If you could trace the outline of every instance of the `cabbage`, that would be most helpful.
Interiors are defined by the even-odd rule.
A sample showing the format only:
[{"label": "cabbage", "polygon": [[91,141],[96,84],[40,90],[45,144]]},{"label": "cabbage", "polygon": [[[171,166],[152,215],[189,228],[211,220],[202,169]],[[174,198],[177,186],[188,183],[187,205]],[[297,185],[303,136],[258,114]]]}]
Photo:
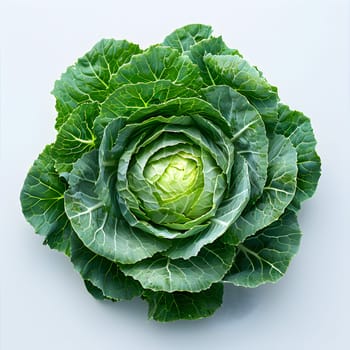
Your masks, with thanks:
[{"label": "cabbage", "polygon": [[28,172],[21,194],[23,215],[50,247],[66,254],[83,279],[87,289],[96,299],[124,300],[139,296],[149,303],[149,317],[158,321],[202,318],[212,315],[222,302],[224,282],[245,287],[255,287],[268,282],[275,282],[283,276],[300,243],[301,234],[296,215],[301,203],[314,194],[320,174],[320,161],[315,149],[316,143],[310,121],[306,116],[280,103],[276,87],[270,85],[259,70],[247,62],[237,50],[228,48],[220,37],[212,37],[210,26],[194,24],[176,30],[161,43],[142,50],[136,45],[123,40],[102,40],[65,72],[55,84],[53,93],[56,98],[56,141],[45,148]]}]

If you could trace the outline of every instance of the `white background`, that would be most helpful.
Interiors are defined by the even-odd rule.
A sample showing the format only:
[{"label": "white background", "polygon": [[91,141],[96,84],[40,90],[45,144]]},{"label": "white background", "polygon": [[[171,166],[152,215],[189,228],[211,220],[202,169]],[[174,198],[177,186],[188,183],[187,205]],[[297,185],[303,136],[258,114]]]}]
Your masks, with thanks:
[{"label": "white background", "polygon": [[[51,349],[168,349],[208,349],[215,348],[264,350],[291,349],[349,349],[350,280],[349,179],[350,98],[349,45],[349,2],[345,0],[323,0],[173,1],[81,1],[7,0],[1,4],[1,198],[0,202],[1,262],[1,345],[3,350],[32,349],[38,350]],[[238,48],[249,61],[260,68],[272,84],[278,86],[282,101],[310,115],[318,142],[318,150],[323,162],[321,178],[317,194],[302,207],[300,222],[304,235],[299,253],[292,263],[285,277],[277,285],[268,285],[251,290],[226,286],[223,306],[213,317],[198,321],[161,324],[147,320],[145,303],[139,300],[117,303],[97,302],[85,291],[81,279],[64,256],[41,245],[41,240],[22,216],[18,197],[25,176],[31,164],[46,144],[54,140],[54,99],[49,93],[62,72],[102,38],[128,39],[144,47],[159,42],[176,27],[195,22],[212,24],[216,35],[222,35],[229,46]]]}]

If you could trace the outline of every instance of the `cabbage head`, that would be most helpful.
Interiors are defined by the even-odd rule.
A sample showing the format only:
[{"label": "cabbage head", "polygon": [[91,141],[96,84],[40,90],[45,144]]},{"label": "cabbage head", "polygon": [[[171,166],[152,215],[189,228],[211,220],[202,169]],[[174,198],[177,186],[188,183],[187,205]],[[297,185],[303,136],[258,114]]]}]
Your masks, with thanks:
[{"label": "cabbage head", "polygon": [[117,301],[140,297],[149,303],[149,318],[159,321],[202,318],[213,314],[222,302],[224,283],[245,287],[255,287],[268,282],[275,282],[283,276],[298,248],[301,236],[296,215],[301,203],[314,193],[320,174],[320,161],[315,149],[316,143],[309,118],[279,102],[277,87],[271,85],[257,68],[249,64],[237,50],[227,47],[221,37],[214,37],[210,26],[193,24],[175,30],[162,43],[143,50],[137,45],[124,40],[103,39],[64,73],[54,86],[53,93],[56,99],[56,140],[45,147],[29,171],[20,196],[24,216],[48,246],[66,254],[82,278],[88,291],[96,298]]}]

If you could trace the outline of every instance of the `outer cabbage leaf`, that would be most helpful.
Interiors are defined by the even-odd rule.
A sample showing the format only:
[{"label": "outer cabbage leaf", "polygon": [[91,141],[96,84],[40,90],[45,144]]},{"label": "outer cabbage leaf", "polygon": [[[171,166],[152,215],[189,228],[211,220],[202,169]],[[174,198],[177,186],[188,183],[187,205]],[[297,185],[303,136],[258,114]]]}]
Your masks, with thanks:
[{"label": "outer cabbage leaf", "polygon": [[48,245],[52,249],[54,249],[64,253],[65,255],[70,256],[71,252],[71,248],[70,239],[71,235],[75,233],[69,221],[65,215],[61,218],[62,226],[58,223],[57,224],[57,229],[49,234],[45,239],[43,243]]},{"label": "outer cabbage leaf", "polygon": [[145,83],[129,84],[123,85],[115,90],[106,100],[101,106],[101,112],[94,122],[94,129],[99,139],[101,139],[105,128],[109,122],[117,118],[128,116],[137,111],[152,106],[156,109],[161,104],[172,99],[182,97],[190,97],[199,95],[195,91],[182,86],[176,85],[170,81],[166,80],[160,80]]},{"label": "outer cabbage leaf", "polygon": [[109,299],[105,297],[101,289],[97,287],[92,283],[88,280],[84,280],[84,284],[86,288],[86,289],[95,299],[100,300]]},{"label": "outer cabbage leaf", "polygon": [[220,77],[214,76],[215,72],[209,69],[208,65],[204,62],[204,58],[207,54],[220,55],[237,55],[241,56],[237,50],[228,48],[223,41],[221,37],[210,37],[209,39],[205,39],[196,44],[192,46],[187,54],[194,63],[198,65],[204,82],[207,86],[216,85],[216,80]]},{"label": "outer cabbage leaf", "polygon": [[200,76],[198,67],[186,56],[181,55],[178,51],[169,47],[157,46],[152,46],[143,53],[141,54],[135,55],[131,58],[130,62],[124,65],[120,68],[111,82],[110,88],[114,90],[117,86],[125,84],[134,84],[142,82],[149,82],[161,80],[171,80],[174,84],[184,86],[192,89],[197,90],[202,86],[203,82]]},{"label": "outer cabbage leaf", "polygon": [[297,164],[298,168],[297,187],[295,195],[289,209],[297,210],[300,209],[300,203],[312,196],[316,189],[320,174],[320,159],[315,150],[316,142],[309,118],[300,112],[290,110],[288,106],[280,104],[279,107],[279,119],[275,129],[275,133],[282,134],[290,139],[297,152]]},{"label": "outer cabbage leaf", "polygon": [[84,103],[103,102],[110,92],[110,84],[119,68],[122,65],[129,61],[132,56],[141,52],[139,46],[128,42],[124,40],[104,39],[99,42],[86,54],[78,60],[76,64],[68,68],[66,72],[56,81],[55,86],[52,92],[56,99],[56,107],[58,114],[55,127],[58,131],[61,126],[66,120],[75,108]]},{"label": "outer cabbage leaf", "polygon": [[175,292],[171,293],[163,292],[154,292],[147,290],[143,293],[143,297],[149,304],[149,310],[148,315],[150,319],[162,322],[167,322],[182,319],[193,320],[210,316],[214,313],[216,309],[220,307],[222,303],[223,291],[223,287],[222,283],[212,284],[210,288],[201,292],[194,293],[186,292]]},{"label": "outer cabbage leaf", "polygon": [[270,85],[259,70],[251,65],[245,60],[238,55],[216,55],[208,54],[204,56],[204,61],[207,66],[213,80],[218,85],[224,84],[230,86],[247,97],[249,101],[253,104],[262,116],[267,127],[271,129],[274,127],[278,117],[278,103],[279,99],[277,93],[277,88]]},{"label": "outer cabbage leaf", "polygon": [[166,37],[163,42],[163,45],[171,47],[180,51],[180,52],[184,52],[189,50],[191,46],[205,39],[209,38],[212,32],[211,26],[200,24],[191,24],[177,29]]},{"label": "outer cabbage leaf", "polygon": [[45,237],[45,241],[50,247],[63,252],[68,255],[70,254],[70,237],[72,229],[64,210],[64,192],[66,189],[66,184],[63,179],[60,179],[54,167],[54,161],[52,155],[52,145],[48,145],[40,155],[31,168],[25,180],[20,196],[23,213],[27,220],[34,228],[37,233]]},{"label": "outer cabbage leaf", "polygon": [[180,291],[199,292],[207,289],[214,283],[221,281],[223,277],[231,267],[235,254],[235,248],[227,245],[224,245],[219,242],[203,247],[199,254],[187,260],[181,259],[177,259],[173,260],[167,257],[159,255],[152,258],[143,260],[135,264],[123,265],[119,268],[128,276],[130,276],[139,281],[144,288],[154,291],[160,291],[171,292]]},{"label": "outer cabbage leaf", "polygon": [[242,242],[248,237],[252,235],[259,230],[269,225],[280,217],[283,213],[285,209],[292,200],[294,196],[296,188],[297,165],[296,164],[297,158],[296,151],[289,140],[283,136],[275,134],[270,140],[267,180],[262,195],[252,207],[247,209],[227,231],[223,238],[226,243],[236,245]]},{"label": "outer cabbage leaf", "polygon": [[296,254],[299,246],[301,235],[296,216],[293,212],[287,210],[279,219],[272,224],[248,239],[237,247],[238,253],[232,268],[223,280],[232,283],[238,286],[251,287],[255,287],[268,282],[275,282],[281,278],[285,273],[293,256]]},{"label": "outer cabbage leaf", "polygon": [[230,124],[233,132],[233,141],[236,151],[246,159],[248,166],[251,189],[251,202],[254,202],[261,194],[266,181],[268,162],[268,141],[263,120],[257,111],[244,96],[239,93],[228,86],[212,86],[203,90],[204,97],[209,102],[225,117]]},{"label": "outer cabbage leaf", "polygon": [[83,104],[79,106],[74,110],[66,121],[62,125],[57,135],[55,144],[53,145],[52,154],[55,160],[55,167],[59,174],[69,173],[72,169],[73,165],[81,156],[95,147],[95,136],[92,129],[94,120],[99,112],[99,105],[95,103],[93,104]]},{"label": "outer cabbage leaf", "polygon": [[[124,275],[120,270],[117,264],[98,255],[87,249],[77,235],[73,233],[71,242],[72,240],[71,260],[75,268],[81,275],[84,280],[91,283],[101,291],[103,296],[115,300],[126,300],[141,295],[142,289],[139,283],[131,278]],[[101,298],[101,294],[95,288],[92,294],[97,296],[97,298]],[[93,289],[90,285],[89,290]]]}]

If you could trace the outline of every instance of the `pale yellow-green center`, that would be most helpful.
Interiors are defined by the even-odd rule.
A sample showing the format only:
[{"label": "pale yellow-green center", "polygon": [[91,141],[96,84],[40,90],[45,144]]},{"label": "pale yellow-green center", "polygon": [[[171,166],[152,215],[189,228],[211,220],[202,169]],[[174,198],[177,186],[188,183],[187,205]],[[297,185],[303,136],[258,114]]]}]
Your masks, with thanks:
[{"label": "pale yellow-green center", "polygon": [[161,190],[160,195],[162,200],[166,200],[185,193],[192,190],[194,185],[198,178],[201,167],[200,160],[196,159],[196,157],[190,154],[184,152],[180,152],[177,154],[173,155],[151,162],[146,166],[144,174],[146,179]]}]

